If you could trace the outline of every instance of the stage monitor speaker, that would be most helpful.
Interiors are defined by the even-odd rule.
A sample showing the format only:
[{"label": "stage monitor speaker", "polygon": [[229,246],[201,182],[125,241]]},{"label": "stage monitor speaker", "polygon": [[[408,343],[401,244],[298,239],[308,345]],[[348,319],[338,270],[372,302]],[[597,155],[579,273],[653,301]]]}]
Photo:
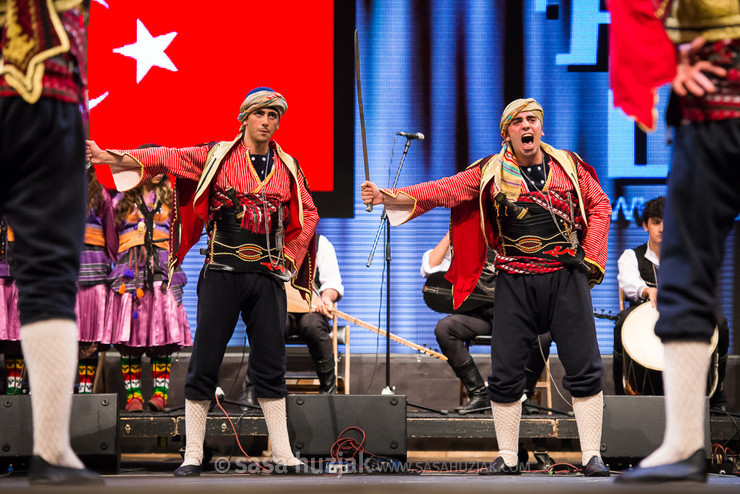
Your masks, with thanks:
[{"label": "stage monitor speaker", "polygon": [[[70,437],[73,450],[87,466],[102,473],[117,473],[120,465],[120,453],[118,439],[118,394],[83,394],[73,396],[70,429]],[[33,429],[31,399],[30,394],[16,396],[0,396],[0,472],[5,472],[11,464],[14,470],[27,470],[28,461],[33,454]]]},{"label": "stage monitor speaker", "polygon": [[[615,396],[605,395],[601,452],[603,457],[613,458],[638,459],[645,458],[662,444],[665,427],[665,402],[663,396]],[[709,405],[707,400],[705,412],[705,448],[708,453],[710,444]]]},{"label": "stage monitor speaker", "polygon": [[[365,439],[363,447],[366,457],[370,454],[380,457],[387,457],[402,461],[406,461],[406,397],[401,395],[288,395],[287,402],[288,428],[293,452],[298,456],[314,459],[331,459],[331,448],[345,429],[355,427],[364,431]],[[358,430],[353,429],[342,435],[362,442],[362,436]]]}]

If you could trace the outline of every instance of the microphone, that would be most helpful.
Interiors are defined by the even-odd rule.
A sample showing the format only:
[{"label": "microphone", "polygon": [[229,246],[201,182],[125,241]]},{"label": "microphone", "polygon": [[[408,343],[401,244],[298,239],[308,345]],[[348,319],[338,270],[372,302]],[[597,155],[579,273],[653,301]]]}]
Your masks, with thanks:
[{"label": "microphone", "polygon": [[424,140],[425,136],[421,132],[413,133],[401,132],[397,132],[396,135],[399,135],[407,138],[408,139],[412,139]]}]

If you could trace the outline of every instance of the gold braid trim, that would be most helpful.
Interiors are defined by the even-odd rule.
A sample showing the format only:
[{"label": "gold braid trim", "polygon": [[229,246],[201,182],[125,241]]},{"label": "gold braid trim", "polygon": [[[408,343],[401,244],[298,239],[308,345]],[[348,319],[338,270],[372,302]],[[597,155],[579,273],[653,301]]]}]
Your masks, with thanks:
[{"label": "gold braid trim", "polygon": [[[28,63],[25,69],[25,73],[13,65],[6,65],[0,57],[0,76],[4,75],[8,84],[19,93],[21,97],[29,103],[34,105],[40,98],[43,87],[42,81],[45,70],[44,61],[67,52],[71,47],[69,39],[58,14],[58,10],[52,0],[46,0],[50,20],[61,44],[35,54]],[[30,50],[34,49],[37,41],[22,33],[20,27],[17,23],[15,7],[18,0],[8,0],[3,25],[7,24],[6,29],[6,41],[3,47],[3,57],[24,59]],[[76,3],[69,0],[64,5]],[[31,10],[32,16],[35,11]]]}]

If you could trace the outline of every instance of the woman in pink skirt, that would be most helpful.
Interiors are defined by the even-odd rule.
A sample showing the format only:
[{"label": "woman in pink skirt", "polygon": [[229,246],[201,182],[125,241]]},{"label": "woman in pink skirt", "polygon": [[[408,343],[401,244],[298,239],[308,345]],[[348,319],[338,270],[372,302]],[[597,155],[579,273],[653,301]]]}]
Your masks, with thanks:
[{"label": "woman in pink skirt", "polygon": [[154,388],[153,396],[147,403],[149,410],[160,411],[166,406],[172,353],[186,346],[192,345],[190,330],[182,303],[182,289],[186,282],[185,274],[179,268],[168,278],[168,245],[172,192],[167,176],[157,176],[147,183],[118,195],[114,200],[115,216],[119,240],[118,259],[109,278],[111,282],[106,321],[106,328],[111,337],[111,341],[121,353],[121,363],[127,398],[126,411],[142,411],[144,401],[141,390],[141,357],[145,352],[150,356]]},{"label": "woman in pink skirt", "polygon": [[4,219],[0,217],[0,353],[4,354],[7,380],[6,395],[17,395],[22,393],[22,384],[24,364],[20,341],[20,322],[17,308],[18,294],[17,288],[11,274],[8,252],[10,243],[12,239],[12,232],[8,227]]},{"label": "woman in pink skirt", "polygon": [[105,318],[109,291],[107,282],[111,269],[111,265],[116,259],[118,251],[118,240],[111,198],[106,189],[98,182],[94,167],[89,167],[88,172],[88,215],[86,221],[85,235],[78,281],[78,291],[75,308],[78,322],[79,336],[79,362],[78,366],[79,378],[78,394],[92,393],[95,374],[97,368],[99,351],[105,351],[110,345],[110,337],[105,332]]}]

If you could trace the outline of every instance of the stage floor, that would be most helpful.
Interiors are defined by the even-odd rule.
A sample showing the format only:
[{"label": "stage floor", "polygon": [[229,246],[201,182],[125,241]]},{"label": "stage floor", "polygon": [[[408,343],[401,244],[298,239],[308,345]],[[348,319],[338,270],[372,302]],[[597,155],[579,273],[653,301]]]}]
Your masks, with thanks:
[{"label": "stage floor", "polygon": [[[359,475],[353,474],[338,477],[334,475],[289,477],[265,476],[260,475],[204,473],[200,478],[176,479],[171,473],[140,471],[105,476],[105,492],[128,494],[166,492],[189,492],[270,494],[283,492],[314,494],[352,493],[407,494],[472,494],[497,492],[542,494],[545,490],[549,494],[569,494],[583,492],[642,492],[661,493],[665,492],[694,493],[707,492],[712,493],[737,492],[740,488],[740,477],[711,475],[707,484],[684,482],[645,487],[625,487],[614,483],[614,478],[586,478],[580,475],[531,473],[516,477],[489,478],[471,474],[443,473],[405,474],[386,475],[378,474]],[[0,489],[12,492],[70,492],[71,488],[66,489],[30,487],[25,477],[19,475],[0,478]],[[74,488],[75,492],[100,492],[101,488]]]},{"label": "stage floor", "polygon": [[[406,416],[407,460],[403,465],[409,472],[392,474],[383,473],[304,476],[259,475],[245,472],[246,459],[229,455],[239,453],[234,446],[232,425],[220,411],[212,411],[207,420],[207,439],[209,446],[215,443],[212,459],[202,477],[190,479],[173,478],[172,473],[182,459],[177,453],[185,430],[182,410],[172,410],[167,413],[119,413],[117,424],[121,455],[118,473],[105,476],[105,492],[138,493],[152,494],[159,491],[200,492],[280,493],[285,492],[314,494],[353,493],[396,493],[400,487],[405,494],[470,493],[496,492],[541,494],[591,492],[740,492],[740,476],[711,474],[707,484],[675,483],[643,488],[625,487],[613,483],[620,470],[614,470],[612,478],[586,478],[562,465],[557,465],[554,472],[538,471],[533,447],[541,444],[557,464],[580,464],[575,420],[571,415],[523,415],[520,432],[523,442],[529,451],[529,471],[518,477],[491,478],[479,476],[476,472],[496,457],[495,432],[490,414],[459,416],[413,411],[410,406]],[[248,453],[263,461],[266,428],[260,411],[243,413],[232,405],[227,409]],[[712,442],[736,446],[740,435],[737,418],[713,415],[710,426]],[[0,491],[51,492],[51,489],[30,488],[25,474],[16,466],[16,471],[0,476]],[[607,462],[612,469],[620,469],[625,466]],[[75,488],[75,492],[87,490]]]}]

